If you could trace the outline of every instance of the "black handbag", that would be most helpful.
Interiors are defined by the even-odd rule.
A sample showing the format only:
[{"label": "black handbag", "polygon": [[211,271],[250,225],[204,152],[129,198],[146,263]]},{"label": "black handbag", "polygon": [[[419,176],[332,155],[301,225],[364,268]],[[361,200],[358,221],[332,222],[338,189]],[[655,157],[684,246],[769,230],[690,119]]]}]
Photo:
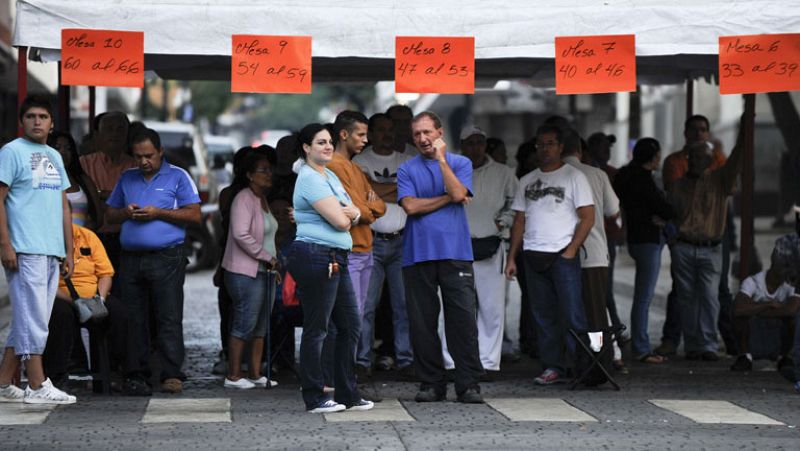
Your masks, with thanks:
[{"label": "black handbag", "polygon": [[482,238],[471,238],[474,262],[491,258],[497,251],[501,242],[501,238],[497,236],[490,236]]}]

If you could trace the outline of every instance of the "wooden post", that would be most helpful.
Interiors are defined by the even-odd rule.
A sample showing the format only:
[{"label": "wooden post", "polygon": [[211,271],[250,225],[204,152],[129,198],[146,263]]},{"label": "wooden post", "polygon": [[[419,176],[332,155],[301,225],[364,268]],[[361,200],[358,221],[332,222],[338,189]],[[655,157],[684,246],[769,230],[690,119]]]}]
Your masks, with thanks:
[{"label": "wooden post", "polygon": [[[17,112],[18,114],[23,102],[27,95],[27,65],[28,47],[24,46],[20,46],[18,49],[18,83],[17,87],[18,91],[18,99]],[[18,135],[19,137],[23,136],[23,131],[21,123],[18,128]]]},{"label": "wooden post", "polygon": [[690,77],[688,77],[686,83],[686,119],[694,115],[693,102],[694,104],[694,80]]},{"label": "wooden post", "polygon": [[744,119],[742,125],[744,129],[744,149],[742,171],[741,213],[740,258],[739,277],[741,281],[749,276],[748,271],[753,248],[754,238],[753,206],[754,196],[754,139],[755,105],[755,94],[744,94]]}]

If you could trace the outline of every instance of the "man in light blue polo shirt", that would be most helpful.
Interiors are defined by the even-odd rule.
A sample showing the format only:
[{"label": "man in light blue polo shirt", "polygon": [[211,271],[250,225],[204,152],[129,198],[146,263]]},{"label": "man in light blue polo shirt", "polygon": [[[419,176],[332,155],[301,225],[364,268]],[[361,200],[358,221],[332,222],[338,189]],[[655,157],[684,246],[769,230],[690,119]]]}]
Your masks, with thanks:
[{"label": "man in light blue polo shirt", "polygon": [[123,251],[121,261],[120,276],[123,298],[129,311],[129,325],[125,388],[126,395],[147,396],[153,394],[147,382],[150,378],[149,357],[148,309],[153,307],[157,321],[157,342],[162,362],[160,379],[162,391],[170,393],[182,392],[184,348],[182,326],[183,302],[183,289],[186,261],[182,251],[186,223],[201,223],[200,200],[197,189],[188,172],[167,162],[164,158],[159,135],[154,131],[146,128],[131,139],[131,150],[138,167],[124,172],[107,202],[109,207],[106,216],[110,223],[122,223],[120,239]]},{"label": "man in light blue polo shirt", "polygon": [[437,292],[441,289],[444,308],[445,332],[449,350],[455,363],[455,385],[458,401],[468,403],[483,403],[478,383],[483,370],[479,355],[476,315],[477,301],[472,263],[473,258],[470,234],[464,204],[470,202],[472,183],[472,162],[465,157],[447,153],[440,119],[433,112],[422,112],[412,119],[412,135],[420,154],[402,164],[398,171],[398,201],[408,216],[404,234],[403,273],[416,373],[421,382],[420,390],[414,399],[419,402],[443,401],[446,397],[446,378],[440,339],[437,332],[440,308]]}]

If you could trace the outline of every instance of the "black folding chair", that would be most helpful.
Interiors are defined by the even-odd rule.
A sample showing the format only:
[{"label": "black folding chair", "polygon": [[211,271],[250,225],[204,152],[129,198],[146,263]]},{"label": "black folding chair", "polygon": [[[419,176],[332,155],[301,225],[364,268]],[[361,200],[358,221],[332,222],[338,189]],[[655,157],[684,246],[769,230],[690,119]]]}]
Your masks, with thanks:
[{"label": "black folding chair", "polygon": [[[621,332],[626,329],[626,325],[617,325],[590,332],[602,332],[603,336],[603,343],[599,352],[595,353],[590,347],[588,343],[588,332],[578,332],[570,328],[569,332],[578,344],[576,352],[583,352],[590,359],[591,363],[582,370],[573,380],[570,385],[570,390],[575,390],[579,384],[586,384],[588,378],[592,375],[595,368],[599,369],[616,391],[622,390],[603,363],[603,360],[607,358],[610,353],[613,361],[613,344]],[[582,339],[580,335],[586,336],[586,340]]]}]

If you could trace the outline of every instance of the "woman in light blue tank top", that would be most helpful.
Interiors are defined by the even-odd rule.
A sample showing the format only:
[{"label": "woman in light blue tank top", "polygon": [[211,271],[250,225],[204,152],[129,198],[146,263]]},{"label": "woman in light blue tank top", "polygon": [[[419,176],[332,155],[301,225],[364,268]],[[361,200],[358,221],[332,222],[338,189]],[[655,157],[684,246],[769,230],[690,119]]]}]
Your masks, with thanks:
[{"label": "woman in light blue tank top", "polygon": [[[345,410],[369,410],[373,403],[361,398],[356,385],[355,372],[355,353],[360,334],[360,318],[347,264],[352,241],[348,232],[352,224],[358,221],[359,213],[334,173],[325,167],[333,158],[333,143],[330,132],[321,124],[308,124],[297,134],[298,154],[303,161],[299,171],[293,198],[295,220],[297,224],[297,237],[289,254],[288,270],[297,283],[297,294],[303,309],[303,333],[300,348],[299,370],[304,402],[308,412],[323,413]],[[324,379],[322,367],[322,351],[330,320],[336,328],[333,367],[335,393],[332,400],[324,390]]]}]

